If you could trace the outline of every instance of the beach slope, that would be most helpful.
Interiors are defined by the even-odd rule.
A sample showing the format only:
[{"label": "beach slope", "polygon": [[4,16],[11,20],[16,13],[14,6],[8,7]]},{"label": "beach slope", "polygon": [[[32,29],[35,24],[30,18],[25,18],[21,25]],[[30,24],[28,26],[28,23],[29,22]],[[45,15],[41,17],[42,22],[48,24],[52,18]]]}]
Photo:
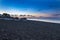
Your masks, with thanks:
[{"label": "beach slope", "polygon": [[0,20],[0,40],[60,40],[60,24],[54,23],[45,22],[37,21],[32,21],[28,20],[22,21],[21,19],[21,21],[7,20]]}]

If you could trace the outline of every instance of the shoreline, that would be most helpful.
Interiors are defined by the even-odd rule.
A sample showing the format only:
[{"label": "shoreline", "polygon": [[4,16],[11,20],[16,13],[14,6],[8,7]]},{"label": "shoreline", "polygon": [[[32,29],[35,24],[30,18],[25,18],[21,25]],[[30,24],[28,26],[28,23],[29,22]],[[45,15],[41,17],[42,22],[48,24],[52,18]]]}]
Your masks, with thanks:
[{"label": "shoreline", "polygon": [[40,19],[28,19],[26,20],[37,21],[48,22],[52,23],[56,23],[60,24],[60,21],[58,20],[52,20]]}]

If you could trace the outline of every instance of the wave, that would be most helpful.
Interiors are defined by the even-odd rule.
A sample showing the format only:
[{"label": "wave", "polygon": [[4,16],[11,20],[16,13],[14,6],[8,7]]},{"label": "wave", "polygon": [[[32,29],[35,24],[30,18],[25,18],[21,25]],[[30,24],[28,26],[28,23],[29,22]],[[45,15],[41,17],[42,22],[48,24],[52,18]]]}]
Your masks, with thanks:
[{"label": "wave", "polygon": [[60,20],[55,20],[43,19],[26,19],[29,20],[39,21],[48,22],[55,23],[59,23],[60,25]]}]

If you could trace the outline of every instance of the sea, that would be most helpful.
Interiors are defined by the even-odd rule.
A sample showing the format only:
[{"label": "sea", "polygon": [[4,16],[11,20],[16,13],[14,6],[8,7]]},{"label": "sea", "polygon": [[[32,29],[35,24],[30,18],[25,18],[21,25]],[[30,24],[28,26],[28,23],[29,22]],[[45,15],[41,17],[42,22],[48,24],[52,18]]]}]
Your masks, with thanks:
[{"label": "sea", "polygon": [[39,21],[47,22],[54,23],[59,23],[60,25],[60,19],[26,19],[28,20]]}]

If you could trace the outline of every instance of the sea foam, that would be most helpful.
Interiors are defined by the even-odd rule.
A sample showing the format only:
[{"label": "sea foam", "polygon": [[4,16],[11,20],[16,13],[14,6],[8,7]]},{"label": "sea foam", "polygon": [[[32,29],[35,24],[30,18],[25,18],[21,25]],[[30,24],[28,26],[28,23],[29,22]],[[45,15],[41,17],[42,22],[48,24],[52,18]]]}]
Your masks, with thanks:
[{"label": "sea foam", "polygon": [[39,21],[47,22],[54,23],[59,23],[60,25],[60,20],[55,20],[43,19],[26,19],[28,20]]}]

